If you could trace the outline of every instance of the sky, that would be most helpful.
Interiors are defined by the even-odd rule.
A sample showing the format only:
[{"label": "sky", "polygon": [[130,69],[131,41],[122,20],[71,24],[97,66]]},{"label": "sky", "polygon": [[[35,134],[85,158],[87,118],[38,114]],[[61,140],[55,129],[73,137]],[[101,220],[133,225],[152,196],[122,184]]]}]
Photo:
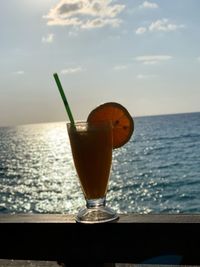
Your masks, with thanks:
[{"label": "sky", "polygon": [[154,0],[148,1],[136,0],[7,0],[0,3],[0,126],[47,122],[64,121],[68,120],[62,101],[53,77],[53,73],[58,73],[73,114],[75,120],[82,120],[86,119],[91,110],[105,102],[118,102],[125,106],[133,117],[151,115],[192,112],[200,112],[200,18],[199,14],[200,6],[200,0]]}]

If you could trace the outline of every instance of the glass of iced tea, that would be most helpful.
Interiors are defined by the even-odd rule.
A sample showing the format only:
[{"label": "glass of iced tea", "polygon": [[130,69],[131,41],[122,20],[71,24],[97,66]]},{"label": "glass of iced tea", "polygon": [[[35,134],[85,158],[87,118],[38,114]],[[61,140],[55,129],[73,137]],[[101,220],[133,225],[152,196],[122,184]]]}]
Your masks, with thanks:
[{"label": "glass of iced tea", "polygon": [[108,185],[112,160],[113,140],[112,129],[112,125],[111,121],[106,121],[95,123],[83,122],[78,122],[74,124],[68,123],[67,126],[71,147],[74,163],[86,202],[86,206],[79,211],[76,217],[76,222],[89,223],[109,222],[118,218],[117,214],[113,210],[106,206],[106,196]]}]

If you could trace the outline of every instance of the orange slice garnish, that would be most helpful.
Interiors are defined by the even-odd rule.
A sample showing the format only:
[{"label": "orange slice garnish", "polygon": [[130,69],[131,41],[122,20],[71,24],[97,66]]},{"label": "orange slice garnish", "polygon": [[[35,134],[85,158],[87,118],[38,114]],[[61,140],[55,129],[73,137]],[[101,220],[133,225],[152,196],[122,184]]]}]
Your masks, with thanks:
[{"label": "orange slice garnish", "polygon": [[133,119],[125,107],[118,103],[113,102],[109,102],[103,104],[92,110],[87,119],[88,122],[93,123],[91,122],[107,121],[111,121],[113,126],[113,148],[118,148],[122,146],[126,143],[128,142],[131,137],[134,130],[134,123]]}]

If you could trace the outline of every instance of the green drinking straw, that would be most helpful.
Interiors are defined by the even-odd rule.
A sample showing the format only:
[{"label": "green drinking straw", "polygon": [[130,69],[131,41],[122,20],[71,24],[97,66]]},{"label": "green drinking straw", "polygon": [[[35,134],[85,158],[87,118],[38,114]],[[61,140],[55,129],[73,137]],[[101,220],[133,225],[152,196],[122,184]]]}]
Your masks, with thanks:
[{"label": "green drinking straw", "polygon": [[53,75],[59,90],[61,96],[67,112],[69,118],[72,125],[75,126],[75,122],[73,118],[72,113],[67,100],[64,92],[60,81],[57,73],[54,73]]}]

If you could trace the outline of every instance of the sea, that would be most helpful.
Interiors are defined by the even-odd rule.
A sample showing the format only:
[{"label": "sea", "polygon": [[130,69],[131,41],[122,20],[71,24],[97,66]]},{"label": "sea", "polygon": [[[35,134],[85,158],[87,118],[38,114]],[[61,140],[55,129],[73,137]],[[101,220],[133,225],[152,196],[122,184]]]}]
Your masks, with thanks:
[{"label": "sea", "polygon": [[[192,113],[139,117],[134,118],[135,130],[129,142],[120,148],[113,150],[113,159],[106,204],[121,214],[131,212],[142,214],[155,213],[200,213],[200,112]],[[0,213],[69,213],[76,214],[80,208],[86,204],[79,183],[74,166],[65,122],[34,124],[0,128]]]}]

